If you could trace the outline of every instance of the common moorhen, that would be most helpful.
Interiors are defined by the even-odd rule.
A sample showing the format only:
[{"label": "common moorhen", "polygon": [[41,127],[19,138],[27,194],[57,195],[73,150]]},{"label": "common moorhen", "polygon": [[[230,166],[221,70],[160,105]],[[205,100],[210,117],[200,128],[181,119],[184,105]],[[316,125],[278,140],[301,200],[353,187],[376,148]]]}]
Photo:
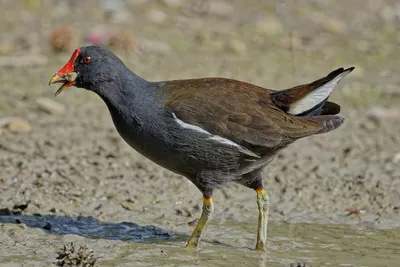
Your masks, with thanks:
[{"label": "common moorhen", "polygon": [[189,179],[203,193],[203,210],[199,221],[187,243],[187,247],[197,247],[203,231],[213,211],[212,195],[214,190],[232,181],[243,185],[256,191],[259,213],[256,249],[264,249],[266,244],[269,198],[262,181],[262,169],[272,161],[276,153],[296,140],[310,135],[326,133],[337,128],[345,121],[339,116],[340,106],[327,100],[334,88],[340,80],[354,69],[353,67],[347,69],[339,68],[326,76],[311,83],[280,91],[266,89],[249,83],[223,78],[211,78],[150,82],[131,72],[119,58],[107,49],[95,46],[87,46],[76,49],[67,64],[51,78],[50,83],[64,83],[56,92],[56,96],[70,86],[88,89],[98,94],[104,101],[108,107],[117,130],[122,137],[131,147],[158,164]]}]

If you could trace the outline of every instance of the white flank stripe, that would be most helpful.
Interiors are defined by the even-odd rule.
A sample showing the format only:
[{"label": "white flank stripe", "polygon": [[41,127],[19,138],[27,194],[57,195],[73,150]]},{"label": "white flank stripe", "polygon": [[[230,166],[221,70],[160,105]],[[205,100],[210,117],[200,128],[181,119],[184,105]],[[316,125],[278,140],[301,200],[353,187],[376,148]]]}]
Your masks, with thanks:
[{"label": "white flank stripe", "polygon": [[216,141],[222,144],[224,144],[240,148],[242,147],[232,141],[228,139],[215,135],[214,135],[211,137],[207,138],[207,139]]},{"label": "white flank stripe", "polygon": [[331,94],[335,87],[342,78],[352,71],[350,70],[340,74],[330,81],[316,89],[302,99],[292,104],[288,112],[289,114],[296,115],[300,114],[311,109],[320,103],[324,100]]},{"label": "white flank stripe", "polygon": [[204,133],[210,135],[212,135],[211,134],[200,127],[183,122],[183,121],[176,117],[176,116],[173,112],[172,115],[176,122],[183,128],[188,129],[199,132]]},{"label": "white flank stripe", "polygon": [[207,134],[209,137],[206,139],[210,140],[218,142],[218,143],[227,145],[234,146],[240,148],[241,148],[241,146],[228,139],[222,137],[217,135],[213,135],[209,132],[205,130],[200,127],[183,122],[183,121],[176,117],[176,116],[173,112],[172,115],[176,122],[183,128],[195,131],[201,133]]}]

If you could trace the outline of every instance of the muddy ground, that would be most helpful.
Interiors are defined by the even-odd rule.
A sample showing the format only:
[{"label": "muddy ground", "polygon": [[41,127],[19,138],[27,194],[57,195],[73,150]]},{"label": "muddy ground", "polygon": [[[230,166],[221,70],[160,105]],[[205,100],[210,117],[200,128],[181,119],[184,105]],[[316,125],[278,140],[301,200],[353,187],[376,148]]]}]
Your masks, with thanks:
[{"label": "muddy ground", "polygon": [[[269,234],[276,237],[283,225],[308,223],[361,225],[370,229],[395,229],[400,225],[400,110],[400,77],[398,73],[400,46],[400,5],[395,1],[287,1],[285,5],[277,1],[208,1],[208,6],[195,1],[145,1],[131,0],[124,11],[112,16],[108,23],[104,22],[104,12],[95,1],[78,2],[68,8],[53,8],[53,1],[2,1],[0,48],[0,125],[0,208],[4,209],[0,217],[0,266],[42,266],[53,262],[56,250],[71,241],[86,244],[103,257],[97,263],[107,266],[139,266],[131,263],[153,255],[153,248],[162,260],[168,257],[170,266],[214,265],[223,266],[236,259],[235,255],[247,255],[243,248],[253,248],[257,216],[255,193],[234,183],[215,193],[215,213],[205,237],[206,243],[202,260],[182,253],[179,259],[162,255],[161,250],[180,250],[192,229],[187,223],[198,217],[201,209],[201,194],[189,181],[156,165],[134,151],[117,135],[105,104],[91,92],[73,88],[54,100],[53,95],[56,89],[47,85],[49,79],[69,58],[72,51],[55,54],[48,41],[51,31],[58,25],[68,24],[77,30],[77,45],[87,44],[83,37],[93,30],[125,28],[136,38],[139,47],[132,53],[116,51],[132,70],[149,81],[212,76],[229,77],[276,89],[313,81],[339,67],[355,66],[356,70],[341,82],[332,96],[332,100],[340,103],[346,121],[341,128],[331,133],[298,141],[280,154],[264,171],[264,181],[268,185],[271,202]],[[273,251],[286,251],[277,237],[268,242]],[[276,262],[289,266],[289,253],[275,254]],[[43,98],[60,103],[55,109],[42,107]],[[222,243],[232,252],[222,261],[219,257]],[[155,257],[140,266],[167,265]],[[25,121],[25,125],[9,126],[15,116]],[[360,209],[362,214],[347,216],[347,209]],[[24,60],[32,57],[42,58],[31,66]],[[17,63],[1,64],[12,56]],[[110,223],[109,231],[104,228],[99,222]],[[254,262],[252,257],[241,264]],[[150,243],[127,242],[144,240]],[[126,251],[136,251],[134,257]],[[400,244],[392,242],[389,248]],[[400,236],[396,229],[393,236]]]}]

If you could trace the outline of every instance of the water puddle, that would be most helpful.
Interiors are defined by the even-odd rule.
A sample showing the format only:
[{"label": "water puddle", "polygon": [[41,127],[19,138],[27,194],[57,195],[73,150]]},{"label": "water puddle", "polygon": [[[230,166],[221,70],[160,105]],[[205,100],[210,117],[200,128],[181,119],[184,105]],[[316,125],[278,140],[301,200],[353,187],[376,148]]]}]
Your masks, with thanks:
[{"label": "water puddle", "polygon": [[[75,236],[75,243],[83,244],[89,247],[99,256],[98,266],[241,266],[297,266],[297,262],[308,266],[398,266],[400,259],[400,228],[385,230],[378,230],[358,225],[295,223],[273,223],[269,225],[268,251],[264,253],[253,250],[255,224],[228,223],[221,225],[211,224],[199,251],[184,249],[186,235],[171,233],[155,226],[142,226],[132,223],[102,223],[90,217],[77,218],[49,216],[0,216],[0,243],[1,267],[14,266],[15,262],[23,266],[40,266],[51,263],[54,259],[55,251],[63,246],[71,236]],[[43,229],[43,225],[51,224],[51,229]],[[15,225],[16,221],[26,226]]]},{"label": "water puddle", "polygon": [[137,242],[149,239],[154,239],[158,240],[163,239],[168,239],[173,237],[168,232],[160,228],[151,225],[145,226],[141,226],[135,223],[130,222],[112,223],[103,223],[92,217],[88,217],[80,216],[76,218],[68,216],[44,215],[11,215],[7,216],[0,216],[0,223],[23,224],[32,228],[39,228],[49,233],[59,235],[65,235],[70,234],[79,235],[88,238],[94,238],[133,241]]}]

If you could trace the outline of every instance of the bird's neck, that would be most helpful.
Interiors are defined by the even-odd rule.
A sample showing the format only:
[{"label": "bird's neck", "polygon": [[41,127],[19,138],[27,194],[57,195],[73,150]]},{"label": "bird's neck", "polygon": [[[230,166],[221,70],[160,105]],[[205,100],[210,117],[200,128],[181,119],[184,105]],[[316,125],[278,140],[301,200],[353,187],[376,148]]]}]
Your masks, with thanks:
[{"label": "bird's neck", "polygon": [[129,75],[125,75],[124,77],[116,77],[111,80],[102,82],[101,84],[97,84],[95,89],[93,91],[97,93],[109,107],[117,108],[128,107],[135,104],[138,99],[147,89],[150,83],[144,79],[130,71]]},{"label": "bird's neck", "polygon": [[146,114],[146,109],[150,108],[147,101],[151,99],[152,84],[144,79],[133,73],[129,75],[124,75],[124,78],[113,79],[112,81],[102,83],[95,92],[101,97],[108,107],[115,124],[120,124],[125,123],[140,128],[143,123],[144,123]]}]

